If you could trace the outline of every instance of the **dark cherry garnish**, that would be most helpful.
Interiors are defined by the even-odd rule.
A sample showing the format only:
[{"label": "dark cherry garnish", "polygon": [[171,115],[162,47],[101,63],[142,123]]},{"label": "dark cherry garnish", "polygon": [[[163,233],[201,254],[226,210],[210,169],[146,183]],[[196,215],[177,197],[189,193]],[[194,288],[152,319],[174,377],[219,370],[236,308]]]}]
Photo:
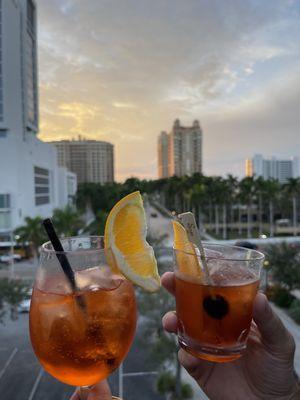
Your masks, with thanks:
[{"label": "dark cherry garnish", "polygon": [[217,296],[207,296],[203,301],[203,306],[208,315],[213,318],[218,319],[222,319],[229,311],[229,305],[225,298],[219,295],[215,295]]},{"label": "dark cherry garnish", "polygon": [[114,366],[116,362],[116,359],[114,358],[108,358],[106,361],[106,363],[110,366]]}]

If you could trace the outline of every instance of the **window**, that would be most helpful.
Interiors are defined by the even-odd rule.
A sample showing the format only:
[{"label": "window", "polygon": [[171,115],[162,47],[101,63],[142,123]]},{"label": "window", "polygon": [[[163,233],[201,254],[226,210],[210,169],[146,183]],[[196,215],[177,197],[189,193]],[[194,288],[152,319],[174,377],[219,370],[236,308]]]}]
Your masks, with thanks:
[{"label": "window", "polygon": [[8,194],[0,194],[0,209],[6,209],[10,208],[10,195]]},{"label": "window", "polygon": [[0,194],[0,230],[10,229],[11,215],[10,211],[9,209],[11,204],[10,199],[10,194]]},{"label": "window", "polygon": [[3,58],[2,55],[2,1],[0,0],[0,121],[3,121],[3,84],[2,65]]},{"label": "window", "polygon": [[[5,129],[0,129],[0,138],[6,138],[7,136],[7,130]],[[1,117],[0,119],[1,121]]]},{"label": "window", "polygon": [[26,50],[25,59],[26,65],[27,85],[26,90],[28,111],[28,119],[31,124],[37,124],[37,82],[36,59],[36,40],[35,17],[35,7],[32,0],[27,0],[27,19]]},{"label": "window", "polygon": [[47,178],[35,176],[35,184],[48,184],[49,180],[47,176]]},{"label": "window", "polygon": [[30,0],[28,0],[27,3],[27,26],[29,31],[34,32],[34,28],[35,14],[35,7],[32,1]]},{"label": "window", "polygon": [[10,208],[10,195],[8,194],[0,194],[0,209],[3,208]]},{"label": "window", "polygon": [[34,166],[34,173],[35,195],[35,205],[37,206],[47,204],[51,203],[50,202],[50,177],[49,170],[40,167]]},{"label": "window", "polygon": [[10,228],[10,220],[11,220],[10,216],[10,212],[8,211],[3,212],[3,211],[0,210],[0,230],[9,230]]},{"label": "window", "polygon": [[35,202],[35,203],[37,206],[47,204],[49,204],[50,200],[49,196],[43,196],[41,197],[36,197]]}]

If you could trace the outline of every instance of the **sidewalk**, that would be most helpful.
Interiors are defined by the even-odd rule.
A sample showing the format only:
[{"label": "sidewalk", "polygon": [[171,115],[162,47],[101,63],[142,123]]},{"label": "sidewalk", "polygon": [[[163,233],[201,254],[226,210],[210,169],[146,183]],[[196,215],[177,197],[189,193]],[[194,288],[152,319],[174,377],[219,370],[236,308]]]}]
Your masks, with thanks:
[{"label": "sidewalk", "polygon": [[[14,279],[18,279],[31,283],[34,281],[37,269],[38,264],[38,260],[33,258],[29,260],[24,260],[19,262],[15,262],[13,267],[13,271]],[[11,278],[11,267],[10,265],[6,265],[0,268],[0,278]]]}]

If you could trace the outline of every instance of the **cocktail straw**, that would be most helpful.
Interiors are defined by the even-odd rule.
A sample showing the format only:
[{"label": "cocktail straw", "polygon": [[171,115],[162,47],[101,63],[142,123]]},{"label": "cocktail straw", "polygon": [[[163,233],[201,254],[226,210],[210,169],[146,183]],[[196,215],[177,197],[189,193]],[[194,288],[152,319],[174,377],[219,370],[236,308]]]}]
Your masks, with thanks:
[{"label": "cocktail straw", "polygon": [[213,284],[209,271],[205,255],[205,250],[204,250],[199,231],[197,227],[197,226],[194,214],[191,212],[187,212],[178,215],[178,218],[186,230],[188,235],[189,241],[196,245],[200,252],[200,256],[203,266],[205,275],[207,282],[211,287]]},{"label": "cocktail straw", "polygon": [[[73,270],[65,253],[64,254],[64,249],[57,235],[54,227],[52,222],[50,218],[42,220],[42,224],[44,227],[55,252],[60,265],[71,286],[73,293],[79,292],[76,284],[75,275]],[[76,300],[79,306],[84,309],[85,305],[84,299],[80,296],[76,296]]]}]

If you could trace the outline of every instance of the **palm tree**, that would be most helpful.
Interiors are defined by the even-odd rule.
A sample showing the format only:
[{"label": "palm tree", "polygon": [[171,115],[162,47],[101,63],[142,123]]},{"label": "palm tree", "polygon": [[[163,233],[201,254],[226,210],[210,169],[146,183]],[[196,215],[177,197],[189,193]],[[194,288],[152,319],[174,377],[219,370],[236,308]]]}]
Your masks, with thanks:
[{"label": "palm tree", "polygon": [[259,235],[262,235],[263,231],[262,227],[263,213],[263,199],[265,188],[266,181],[261,177],[258,177],[255,181],[256,190],[258,198],[258,215],[259,231]]},{"label": "palm tree", "polygon": [[204,183],[205,187],[205,190],[208,202],[208,207],[209,225],[209,229],[212,230],[213,211],[213,207],[214,193],[215,195],[214,188],[214,178],[212,177],[205,177]]},{"label": "palm tree", "polygon": [[41,245],[41,244],[47,240],[46,232],[45,233],[41,223],[43,218],[37,217],[32,218],[27,216],[24,221],[25,221],[25,225],[19,227],[15,230],[14,234],[19,236],[19,241],[23,243],[29,242],[34,256],[35,258],[38,254],[38,249]]},{"label": "palm tree", "polygon": [[280,185],[278,181],[273,179],[268,179],[270,180],[265,181],[263,190],[265,199],[268,201],[269,207],[269,216],[270,236],[273,237],[274,235],[274,204],[278,198],[278,195],[280,191]]},{"label": "palm tree", "polygon": [[168,179],[167,195],[168,201],[168,207],[169,209],[173,209],[178,213],[182,212],[183,208],[183,203],[182,182],[182,178],[181,178],[177,176],[172,176],[172,177]]},{"label": "palm tree", "polygon": [[286,191],[288,195],[292,197],[293,217],[293,235],[296,236],[297,234],[297,198],[299,197],[300,191],[300,178],[290,178],[285,186]]},{"label": "palm tree", "polygon": [[198,223],[200,231],[203,227],[202,220],[203,211],[205,206],[207,196],[206,195],[206,191],[205,186],[206,185],[202,184],[197,183],[199,184],[194,184],[191,190],[190,195],[190,200],[192,208],[194,213],[198,218]]},{"label": "palm tree", "polygon": [[233,204],[235,200],[238,180],[234,177],[232,175],[228,175],[227,179],[222,179],[219,183],[219,199],[222,205],[223,215],[222,219],[223,221],[223,240],[227,239],[228,234],[227,229],[228,231],[227,218],[227,210],[229,207],[230,213],[229,219],[232,225],[234,219]]},{"label": "palm tree", "polygon": [[209,190],[209,195],[211,198],[211,200],[214,205],[215,226],[215,232],[218,236],[220,228],[220,219],[219,208],[223,203],[223,196],[222,192],[223,188],[223,180],[221,177],[217,176],[218,177],[212,177],[211,185],[210,186],[208,192]]},{"label": "palm tree", "polygon": [[247,237],[251,239],[252,233],[252,211],[256,188],[255,190],[255,182],[253,177],[244,177],[239,183],[239,197],[242,203],[246,203],[247,207]]},{"label": "palm tree", "polygon": [[72,236],[76,235],[78,231],[82,226],[82,221],[80,216],[78,212],[74,210],[74,208],[68,205],[63,209],[55,209],[53,213],[53,223],[59,235],[64,236]]},{"label": "palm tree", "polygon": [[230,174],[227,177],[228,188],[229,192],[229,203],[230,215],[229,220],[231,224],[233,224],[235,219],[234,212],[234,207],[233,207],[236,201],[238,184],[238,178]]}]

